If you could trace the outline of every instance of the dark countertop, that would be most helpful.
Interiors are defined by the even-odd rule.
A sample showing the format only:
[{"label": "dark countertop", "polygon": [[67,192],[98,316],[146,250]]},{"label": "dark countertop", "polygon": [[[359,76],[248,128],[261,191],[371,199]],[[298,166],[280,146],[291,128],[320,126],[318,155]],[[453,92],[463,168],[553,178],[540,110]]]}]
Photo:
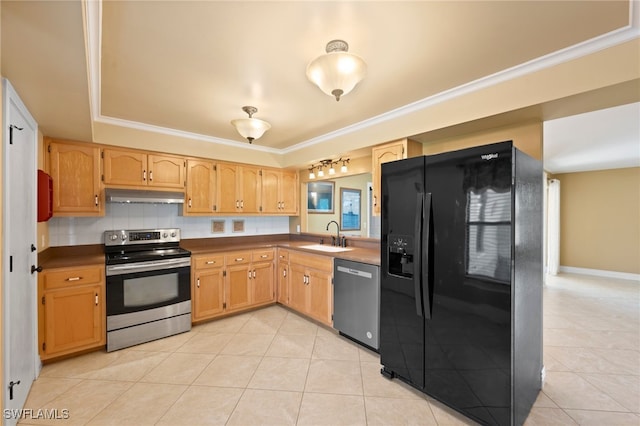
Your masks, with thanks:
[{"label": "dark countertop", "polygon": [[[361,238],[347,238],[347,248],[352,250],[340,252],[327,252],[303,248],[302,246],[319,243],[320,238],[328,239],[326,235],[302,234],[276,234],[274,235],[267,235],[243,237],[231,237],[188,239],[183,239],[180,244],[182,248],[191,251],[193,255],[212,253],[222,253],[231,251],[281,247],[313,254],[343,259],[376,265],[380,266],[379,244],[377,240]],[[102,244],[91,245],[52,247],[38,253],[38,264],[45,269],[83,266],[101,264],[105,263],[104,249]]]}]

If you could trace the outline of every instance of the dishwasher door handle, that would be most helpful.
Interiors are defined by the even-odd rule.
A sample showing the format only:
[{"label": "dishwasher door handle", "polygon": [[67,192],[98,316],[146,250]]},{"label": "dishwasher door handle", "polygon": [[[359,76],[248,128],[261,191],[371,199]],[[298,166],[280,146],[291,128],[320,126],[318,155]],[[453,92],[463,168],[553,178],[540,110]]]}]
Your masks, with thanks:
[{"label": "dishwasher door handle", "polygon": [[341,266],[337,266],[337,271],[340,272],[349,274],[365,278],[370,279],[372,278],[372,274],[370,272],[362,271],[355,269],[345,267]]}]

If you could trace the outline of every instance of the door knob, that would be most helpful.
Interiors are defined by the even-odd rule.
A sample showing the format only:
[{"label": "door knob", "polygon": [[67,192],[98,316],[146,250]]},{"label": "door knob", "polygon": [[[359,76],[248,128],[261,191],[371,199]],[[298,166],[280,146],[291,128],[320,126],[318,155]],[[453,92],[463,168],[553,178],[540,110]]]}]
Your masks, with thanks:
[{"label": "door knob", "polygon": [[35,267],[37,266],[33,265],[31,267],[31,274],[33,274],[35,272],[42,272],[43,269],[42,266]]}]

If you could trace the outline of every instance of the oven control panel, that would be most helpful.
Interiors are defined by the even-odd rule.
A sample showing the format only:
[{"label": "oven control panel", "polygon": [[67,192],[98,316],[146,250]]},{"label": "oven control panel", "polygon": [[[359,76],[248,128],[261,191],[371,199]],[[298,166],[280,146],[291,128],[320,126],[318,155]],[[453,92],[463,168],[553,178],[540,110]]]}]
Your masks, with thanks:
[{"label": "oven control panel", "polygon": [[111,246],[137,244],[180,242],[180,229],[145,229],[143,230],[112,230],[104,232],[104,242],[106,246]]}]

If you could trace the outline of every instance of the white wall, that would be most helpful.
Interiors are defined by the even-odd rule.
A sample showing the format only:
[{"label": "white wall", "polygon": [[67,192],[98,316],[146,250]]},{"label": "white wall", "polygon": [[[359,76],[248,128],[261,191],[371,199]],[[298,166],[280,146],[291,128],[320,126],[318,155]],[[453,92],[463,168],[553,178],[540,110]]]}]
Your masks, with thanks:
[{"label": "white wall", "polygon": [[[103,244],[103,231],[118,229],[181,228],[181,239],[256,235],[267,234],[289,233],[289,218],[285,216],[209,217],[185,217],[178,214],[182,209],[182,205],[157,204],[129,204],[107,203],[105,217],[55,217],[49,220],[49,230],[50,246],[60,246],[94,244]],[[225,221],[225,233],[212,233],[212,220]],[[244,220],[245,232],[232,232],[233,220]]]}]

